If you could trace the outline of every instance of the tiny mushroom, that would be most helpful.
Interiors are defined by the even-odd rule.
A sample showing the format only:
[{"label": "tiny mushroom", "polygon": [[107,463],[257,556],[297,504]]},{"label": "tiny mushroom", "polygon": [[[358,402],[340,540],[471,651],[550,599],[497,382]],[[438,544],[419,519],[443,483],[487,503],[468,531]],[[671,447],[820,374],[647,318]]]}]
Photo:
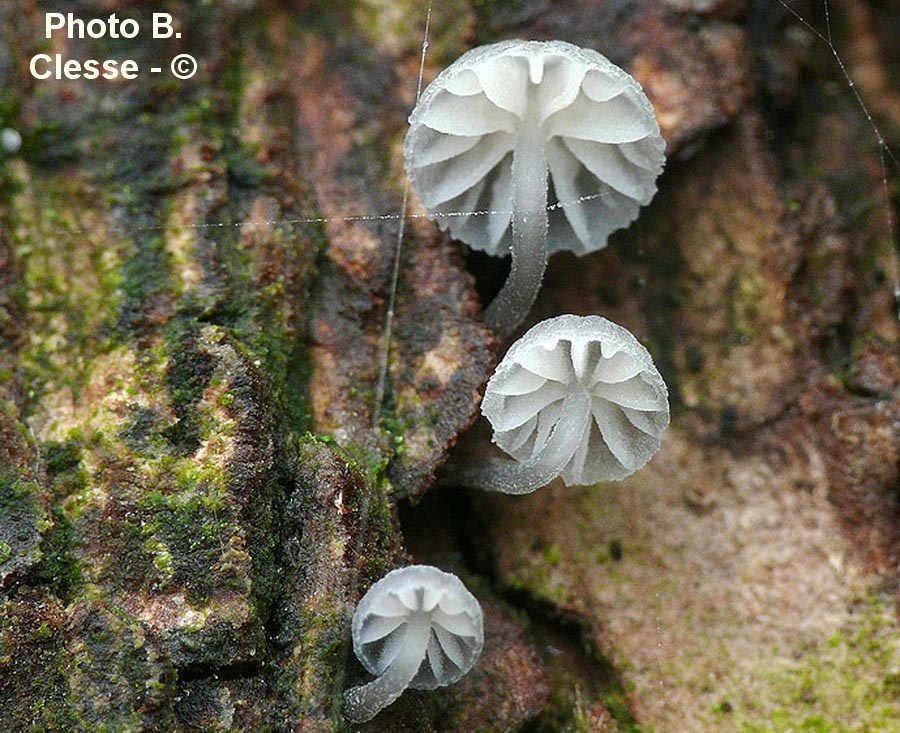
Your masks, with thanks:
[{"label": "tiny mushroom", "polygon": [[355,654],[368,671],[378,677],[373,682],[347,690],[344,694],[344,707],[347,717],[354,722],[366,722],[396,700],[407,687],[429,690],[452,684],[469,671],[479,657],[483,643],[482,613],[479,603],[456,576],[430,566],[416,565],[392,571],[372,586],[359,603],[352,620],[352,636]]},{"label": "tiny mushroom", "polygon": [[622,479],[644,466],[660,447],[660,435],[670,422],[667,389],[649,354],[629,331],[599,316],[564,315],[538,323],[513,344],[488,383],[481,409],[494,429],[493,441],[516,460],[493,459],[466,469],[451,478],[455,484],[513,494],[531,493],[560,475],[566,485],[584,485]]},{"label": "tiny mushroom", "polygon": [[13,155],[18,153],[22,145],[22,139],[21,135],[17,130],[10,128],[3,128],[0,132],[0,147],[6,154]]},{"label": "tiny mushroom", "polygon": [[[497,333],[509,333],[525,318],[537,295],[550,253],[565,249],[582,255],[604,247],[610,233],[631,223],[656,192],[656,180],[664,164],[664,146],[651,104],[635,79],[597,52],[560,41],[532,41],[512,40],[472,49],[447,68],[427,87],[412,113],[404,150],[406,170],[414,189],[431,216],[454,237],[496,256],[513,255],[508,281],[485,312],[485,320]],[[555,202],[548,207],[548,170]]]}]

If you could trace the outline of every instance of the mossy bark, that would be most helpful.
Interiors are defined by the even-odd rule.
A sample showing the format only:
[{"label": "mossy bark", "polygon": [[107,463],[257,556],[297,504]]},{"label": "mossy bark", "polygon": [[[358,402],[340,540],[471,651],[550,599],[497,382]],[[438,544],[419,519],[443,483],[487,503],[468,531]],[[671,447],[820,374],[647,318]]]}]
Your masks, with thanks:
[{"label": "mossy bark", "polygon": [[[777,730],[816,716],[839,728],[854,690],[836,671],[837,652],[877,644],[874,663],[850,653],[870,692],[883,675],[872,731],[897,699],[887,650],[897,631],[887,608],[897,580],[897,332],[889,281],[895,266],[884,224],[879,153],[866,119],[832,70],[830,54],[798,40],[793,17],[738,2],[617,3],[448,0],[434,3],[426,80],[473,43],[512,37],[556,37],[596,48],[637,75],[655,105],[671,156],[658,197],[634,228],[588,259],[555,258],[533,316],[599,312],[632,329],[647,344],[671,388],[675,418],[661,455],[626,491],[544,492],[518,501],[436,491],[421,499],[455,438],[471,424],[498,345],[479,321],[478,299],[458,249],[421,216],[407,221],[384,404],[375,405],[403,182],[401,144],[415,92],[425,8],[413,1],[168,3],[183,37],[154,41],[143,4],[20,0],[0,5],[0,123],[23,134],[21,154],[0,156],[0,725],[11,731],[340,731],[340,692],[364,675],[349,651],[349,612],[370,582],[412,557],[460,569],[486,606],[486,648],[480,667],[454,689],[406,695],[369,725],[370,730],[467,731],[528,730],[662,730],[688,719],[700,730]],[[835,24],[890,144],[897,141],[896,94],[874,4],[833,2]],[[37,81],[27,71],[30,58],[40,52],[72,58],[135,58],[143,70],[189,52],[200,64],[192,80],[145,73],[132,82]],[[136,39],[44,39],[43,14],[52,10],[104,18],[112,7],[146,29]],[[822,588],[827,580],[829,603],[878,594],[856,626],[823,612],[813,633],[791,635],[804,619],[786,590]],[[769,578],[774,634],[755,645],[725,630],[736,598]],[[842,695],[836,712],[815,712],[803,685]],[[780,665],[771,647],[781,638],[800,639],[793,665]],[[742,583],[697,583],[727,561]],[[489,268],[473,257],[485,294],[492,288]],[[763,668],[749,670],[734,659],[756,653]],[[524,636],[525,608],[542,653]],[[739,689],[742,673],[766,681]],[[826,574],[829,563],[841,565],[840,582]],[[661,630],[686,641],[661,645]]]},{"label": "mossy bark", "polygon": [[[0,719],[9,730],[335,730],[343,726],[339,705],[348,648],[347,611],[362,589],[404,558],[392,496],[421,492],[448,442],[472,417],[489,359],[485,331],[475,323],[475,299],[447,242],[417,237],[407,255],[422,271],[404,276],[385,422],[373,425],[377,354],[395,221],[356,224],[341,232],[340,206],[378,212],[397,209],[398,185],[376,144],[330,139],[302,76],[335,89],[356,79],[330,35],[328,11],[186,3],[172,7],[183,39],[154,42],[148,8],[131,9],[145,30],[134,40],[44,40],[43,15],[53,4],[19,2],[0,8],[0,118],[24,133],[22,154],[3,161],[0,230],[2,333],[0,520],[2,588]],[[28,73],[29,58],[40,51],[73,58],[132,57],[145,68],[180,53],[192,53],[200,64],[197,76],[182,82],[148,73],[130,83],[36,81]],[[359,132],[366,113],[373,125],[397,124],[377,99],[346,97],[347,130]],[[428,397],[405,403],[401,391],[427,377],[428,355],[437,347],[450,355]],[[105,17],[102,7],[86,3],[76,12],[80,18]],[[381,77],[374,54],[360,69],[365,78]],[[353,253],[359,237],[372,246],[364,264]],[[424,324],[405,316],[412,308],[432,315]],[[328,186],[351,189],[340,202]]]}]

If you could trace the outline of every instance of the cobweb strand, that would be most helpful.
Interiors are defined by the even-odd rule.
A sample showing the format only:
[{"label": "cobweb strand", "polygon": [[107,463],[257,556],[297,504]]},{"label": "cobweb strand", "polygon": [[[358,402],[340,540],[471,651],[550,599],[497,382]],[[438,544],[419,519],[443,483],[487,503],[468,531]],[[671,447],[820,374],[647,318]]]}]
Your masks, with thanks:
[{"label": "cobweb strand", "polygon": [[888,177],[888,160],[896,168],[900,168],[900,161],[887,141],[858,88],[843,59],[835,46],[832,32],[831,15],[829,0],[822,0],[825,20],[824,34],[784,0],[775,0],[801,24],[820,42],[827,46],[856,102],[874,133],[878,144],[881,173],[881,183],[888,241],[890,252],[892,272],[889,277],[892,283],[894,312],[895,317],[900,325],[900,253],[895,233],[895,224],[891,201]]}]

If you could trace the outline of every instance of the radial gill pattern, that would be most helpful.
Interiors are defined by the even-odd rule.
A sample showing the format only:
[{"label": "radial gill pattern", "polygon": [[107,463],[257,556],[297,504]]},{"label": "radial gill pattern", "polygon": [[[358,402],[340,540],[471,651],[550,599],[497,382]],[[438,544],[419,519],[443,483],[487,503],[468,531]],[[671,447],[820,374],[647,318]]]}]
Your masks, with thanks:
[{"label": "radial gill pattern", "polygon": [[590,398],[592,421],[561,476],[567,485],[586,485],[609,480],[620,480],[644,466],[659,448],[661,434],[670,421],[666,386],[647,351],[629,331],[599,316],[584,317],[567,315],[545,321],[532,328],[510,350],[488,384],[481,410],[494,427],[494,443],[518,460],[525,461],[543,449],[553,428],[561,418],[563,399],[574,391],[583,390]]},{"label": "radial gill pattern", "polygon": [[410,684],[413,689],[433,689],[453,683],[468,671],[477,659],[483,643],[482,614],[477,602],[454,575],[423,566],[412,566],[389,574],[383,581],[390,579],[390,587],[364,599],[353,619],[354,645],[357,656],[371,673],[380,676],[394,663],[413,635],[427,637],[421,663]]},{"label": "radial gill pattern", "polygon": [[406,169],[417,195],[433,217],[456,238],[496,256],[506,254],[510,241],[513,150],[517,136],[528,126],[539,125],[547,143],[546,154],[550,178],[548,252],[566,249],[582,254],[604,247],[610,233],[631,223],[656,192],[655,180],[663,168],[665,147],[650,104],[637,81],[599,53],[560,41],[543,42],[514,40],[473,49],[447,68],[428,86],[412,115],[405,147]]}]

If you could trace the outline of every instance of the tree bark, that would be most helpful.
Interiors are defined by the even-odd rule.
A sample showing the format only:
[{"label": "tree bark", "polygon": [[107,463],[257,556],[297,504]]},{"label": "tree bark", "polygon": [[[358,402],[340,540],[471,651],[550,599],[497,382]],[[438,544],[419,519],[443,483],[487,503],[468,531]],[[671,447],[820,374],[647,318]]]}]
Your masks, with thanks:
[{"label": "tree bark", "polygon": [[[399,281],[384,400],[376,405],[403,193],[402,138],[415,95],[426,7],[409,1],[169,3],[181,38],[153,39],[150,3],[17,1],[0,5],[0,125],[23,133],[22,152],[0,154],[0,723],[9,731],[346,731],[340,693],[366,677],[349,644],[349,616],[365,589],[395,566],[426,561],[460,573],[486,607],[486,647],[477,669],[453,688],[407,694],[363,728],[371,731],[780,730],[812,725],[889,731],[900,710],[897,694],[900,384],[894,281],[898,262],[888,218],[897,193],[880,166],[899,142],[895,7],[845,0],[830,3],[833,39],[857,84],[848,88],[829,50],[780,4],[725,0],[622,3],[434,0],[424,82],[470,46],[511,37],[558,38],[595,48],[636,76],[652,101],[669,148],[659,194],[633,227],[587,258],[554,256],[531,322],[564,312],[599,313],[629,328],[646,344],[669,385],[674,417],[660,453],[647,468],[622,484],[503,498],[430,485],[454,444],[477,418],[480,390],[503,349],[480,322],[480,303],[503,281],[495,266],[440,234],[412,199],[399,259]],[[136,81],[35,80],[28,63],[38,52],[70,59],[134,58],[143,71]],[[135,39],[45,38],[45,12],[138,18],[142,31]],[[198,59],[197,76],[177,81],[166,65],[181,52]],[[459,448],[483,454],[492,449],[476,427]],[[883,147],[854,95],[859,90],[884,138]],[[817,25],[823,8],[810,1],[796,10]]]}]

